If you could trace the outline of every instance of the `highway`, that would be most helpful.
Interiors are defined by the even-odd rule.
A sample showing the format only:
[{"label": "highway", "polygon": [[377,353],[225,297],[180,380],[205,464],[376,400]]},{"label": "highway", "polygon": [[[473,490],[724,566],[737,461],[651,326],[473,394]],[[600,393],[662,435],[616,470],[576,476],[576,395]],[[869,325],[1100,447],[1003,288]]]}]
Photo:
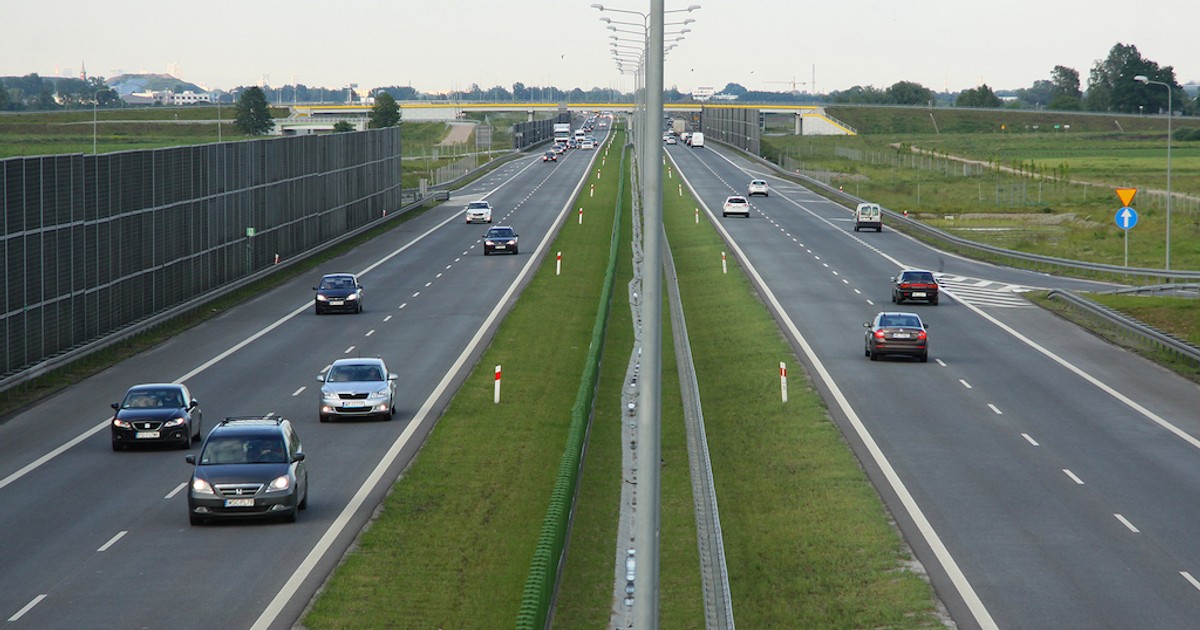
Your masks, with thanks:
[{"label": "highway", "polygon": [[[710,144],[705,149],[669,145],[668,152],[751,272],[827,402],[831,412],[886,503],[959,628],[1061,628],[1193,627],[1200,616],[1200,554],[1189,527],[1200,515],[1192,499],[1200,489],[1200,391],[1195,385],[1023,301],[1017,294],[1032,287],[1085,288],[1095,284],[998,267],[940,253],[893,230],[854,233],[848,210]],[[871,362],[863,355],[863,323],[880,310],[913,310],[930,324],[930,363],[898,358]],[[907,265],[944,273],[941,305],[891,304],[888,278]],[[766,177],[773,188],[770,197],[753,197],[751,218],[720,216],[721,201],[729,194],[743,194],[751,177]],[[677,194],[675,183],[667,179],[666,194]]]},{"label": "highway", "polygon": [[[311,271],[12,416],[0,428],[0,624],[15,628],[290,628],[423,441],[541,257],[599,151],[572,151],[556,163],[542,163],[540,153],[516,160],[457,192],[452,200]],[[232,523],[193,527],[188,524],[185,486],[192,470],[183,457],[199,449],[112,451],[107,423],[110,407],[133,383],[185,381],[202,406],[205,432],[224,416],[270,413],[292,419],[303,442],[310,471],[309,506],[294,523]],[[398,413],[392,421],[318,423],[318,375],[337,357],[381,356],[401,378],[397,381]],[[366,291],[362,315],[313,315],[313,288],[322,272],[359,272]],[[480,239],[488,226],[462,222],[465,202],[482,198],[493,204],[495,224],[513,224],[522,239],[519,256],[482,256]]]}]

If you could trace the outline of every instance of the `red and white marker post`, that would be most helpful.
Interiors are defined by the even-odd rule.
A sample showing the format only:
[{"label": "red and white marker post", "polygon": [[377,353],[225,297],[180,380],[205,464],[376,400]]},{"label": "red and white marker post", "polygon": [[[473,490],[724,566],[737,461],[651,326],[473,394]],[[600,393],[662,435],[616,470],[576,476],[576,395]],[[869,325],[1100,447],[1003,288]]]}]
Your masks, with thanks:
[{"label": "red and white marker post", "polygon": [[560,275],[561,269],[561,265],[562,255],[561,251],[558,251],[556,258],[556,276]]},{"label": "red and white marker post", "polygon": [[500,404],[501,388],[501,365],[495,365],[494,390],[494,404]]},{"label": "red and white marker post", "polygon": [[695,223],[698,224],[699,222],[699,215],[698,208],[695,208]]},{"label": "red and white marker post", "polygon": [[583,222],[583,209],[581,206],[578,211],[578,222],[581,226]]},{"label": "red and white marker post", "polygon": [[727,274],[727,260],[726,253],[723,251],[721,254],[721,258],[722,268],[723,274]]},{"label": "red and white marker post", "polygon": [[787,376],[786,364],[784,362],[780,362],[779,366],[782,402],[785,403],[788,401]]}]

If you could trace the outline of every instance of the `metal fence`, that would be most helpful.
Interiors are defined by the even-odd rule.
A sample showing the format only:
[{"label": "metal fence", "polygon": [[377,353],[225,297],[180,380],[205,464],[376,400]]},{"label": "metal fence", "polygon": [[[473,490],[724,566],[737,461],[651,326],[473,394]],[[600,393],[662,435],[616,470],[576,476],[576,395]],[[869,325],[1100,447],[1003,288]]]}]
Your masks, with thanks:
[{"label": "metal fence", "polygon": [[755,155],[760,153],[761,124],[759,110],[747,108],[705,107],[701,111],[701,129],[706,138],[734,146]]},{"label": "metal fence", "polygon": [[94,155],[77,154],[0,160],[0,204],[5,212],[0,237],[4,268],[4,288],[0,329],[0,375],[12,374],[208,292],[247,277],[284,259],[303,253],[401,207],[401,139],[399,127],[356,133],[306,136]]}]

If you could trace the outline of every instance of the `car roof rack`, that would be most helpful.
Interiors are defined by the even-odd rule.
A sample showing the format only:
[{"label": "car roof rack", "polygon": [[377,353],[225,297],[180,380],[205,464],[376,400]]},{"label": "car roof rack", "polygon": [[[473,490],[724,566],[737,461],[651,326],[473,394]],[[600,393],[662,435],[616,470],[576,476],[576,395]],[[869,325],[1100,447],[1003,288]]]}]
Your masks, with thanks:
[{"label": "car roof rack", "polygon": [[286,419],[280,416],[246,415],[242,416],[230,416],[221,421],[217,426],[225,425],[231,423],[252,423],[273,424],[277,425],[281,423]]}]

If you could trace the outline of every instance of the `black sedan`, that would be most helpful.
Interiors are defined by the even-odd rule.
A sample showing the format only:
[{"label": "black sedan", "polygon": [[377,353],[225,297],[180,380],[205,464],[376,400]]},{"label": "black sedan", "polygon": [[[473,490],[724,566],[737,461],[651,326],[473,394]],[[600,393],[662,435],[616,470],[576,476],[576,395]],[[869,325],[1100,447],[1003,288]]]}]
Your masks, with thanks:
[{"label": "black sedan", "polygon": [[911,300],[925,301],[932,305],[937,305],[939,300],[939,285],[933,273],[929,271],[916,269],[907,269],[902,271],[897,276],[891,277],[892,289],[892,302],[898,304]]},{"label": "black sedan", "polygon": [[172,383],[139,384],[130,388],[122,401],[111,405],[115,412],[110,424],[113,451],[118,451],[134,445],[168,445],[186,449],[201,438],[202,424],[202,412],[198,403],[184,385]]},{"label": "black sedan", "polygon": [[334,273],[324,275],[318,285],[314,288],[315,294],[315,313],[319,315],[329,312],[342,312],[359,313],[363,312],[363,300],[364,294],[363,287],[354,273]]},{"label": "black sedan", "polygon": [[518,236],[513,228],[509,226],[496,226],[489,229],[483,238],[483,251],[484,255],[499,252],[510,252],[513,254],[518,254]]},{"label": "black sedan", "polygon": [[544,152],[542,159],[543,162],[557,162],[557,153],[551,150],[549,150]]},{"label": "black sedan", "polygon": [[926,331],[928,327],[917,314],[905,312],[881,312],[870,322],[863,323],[866,330],[863,354],[875,362],[880,356],[892,354],[905,355],[917,358],[921,362],[928,361],[928,336]]}]

